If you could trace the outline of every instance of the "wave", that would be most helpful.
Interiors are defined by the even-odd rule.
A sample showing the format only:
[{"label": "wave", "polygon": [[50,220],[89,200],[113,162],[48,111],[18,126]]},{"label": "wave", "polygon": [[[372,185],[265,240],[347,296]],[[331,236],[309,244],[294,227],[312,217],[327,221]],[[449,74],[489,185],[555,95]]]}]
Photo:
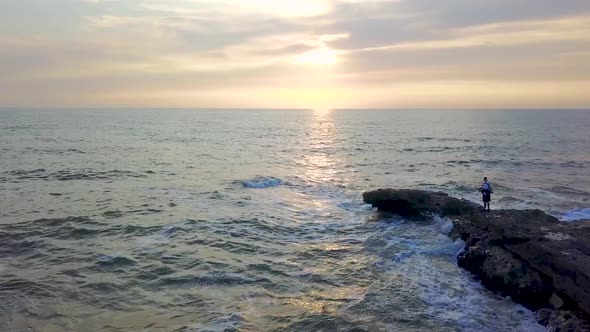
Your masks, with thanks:
[{"label": "wave", "polygon": [[448,137],[419,137],[415,140],[422,142],[429,141],[448,142],[453,142],[468,143],[473,142],[469,139],[456,138]]},{"label": "wave", "polygon": [[0,127],[0,130],[14,131],[19,130],[29,129],[33,128],[33,125],[14,125],[12,126],[4,126]]},{"label": "wave", "polygon": [[[455,181],[447,181],[441,185],[429,184],[423,184],[423,186],[433,187],[437,189],[438,190],[447,190],[452,189],[450,190],[456,191],[463,194],[467,194],[475,192],[477,189],[477,187],[473,185],[462,183]],[[497,186],[495,185],[495,187],[499,187]]]},{"label": "wave", "polygon": [[67,149],[39,149],[31,147],[27,147],[23,150],[25,150],[32,153],[39,154],[61,155],[66,154],[85,154],[87,153],[83,151],[78,149],[73,148]]},{"label": "wave", "polygon": [[566,161],[568,162],[564,162],[560,163],[560,166],[564,167],[579,168],[584,168],[586,167],[586,163],[581,161]]},{"label": "wave", "polygon": [[450,219],[441,217],[437,215],[436,215],[432,217],[437,227],[439,232],[444,235],[448,235],[452,230],[454,226],[453,222]]},{"label": "wave", "polygon": [[501,197],[498,201],[500,203],[509,204],[524,203],[525,201],[521,199],[510,196],[503,196],[505,197]]},{"label": "wave", "polygon": [[108,219],[116,219],[130,214],[137,215],[148,215],[162,212],[165,210],[151,208],[147,208],[145,209],[139,209],[126,211],[116,210],[112,210],[102,213],[102,216]]},{"label": "wave", "polygon": [[463,142],[468,143],[472,141],[470,139],[452,138],[439,138],[438,140],[442,142]]},{"label": "wave", "polygon": [[[468,165],[472,162],[474,162],[472,159],[472,161],[462,160],[451,160],[444,162],[447,164],[455,164],[464,165]],[[478,161],[474,161],[476,162]]]},{"label": "wave", "polygon": [[370,204],[366,204],[357,202],[341,202],[336,205],[342,209],[349,211],[356,212],[366,211],[370,211],[372,210],[372,206]]},{"label": "wave", "polygon": [[431,147],[417,148],[405,148],[400,151],[405,152],[412,152],[412,151],[420,153],[437,152],[444,152],[457,151],[465,149],[465,147],[441,146],[429,146]]},{"label": "wave", "polygon": [[573,195],[590,196],[590,193],[588,192],[577,189],[571,187],[563,186],[553,186],[550,190],[559,194],[569,195]]},{"label": "wave", "polygon": [[170,277],[161,278],[154,283],[154,285],[167,288],[189,288],[213,286],[228,285],[243,285],[261,283],[270,283],[269,279],[262,277],[252,277],[219,271],[203,275],[170,276]]},{"label": "wave", "polygon": [[116,178],[147,178],[148,176],[144,173],[139,173],[131,171],[120,170],[100,171],[92,169],[86,169],[74,170],[68,169],[50,173],[45,169],[39,168],[41,169],[27,170],[16,170],[5,172],[3,174],[7,174],[17,180],[45,180],[50,181],[55,180],[59,181],[78,180],[104,180]]},{"label": "wave", "polygon": [[435,147],[431,147],[427,149],[424,150],[424,152],[445,152],[453,150],[459,150],[463,149],[463,147],[459,147],[441,146],[437,146]]},{"label": "wave", "polygon": [[280,185],[282,183],[281,179],[273,177],[258,177],[253,179],[241,181],[241,183],[244,187],[251,188],[257,188],[257,189],[273,187]]},{"label": "wave", "polygon": [[114,255],[100,254],[97,258],[97,264],[101,265],[102,266],[127,266],[136,265],[137,263],[136,261],[130,258],[120,255]]},{"label": "wave", "polygon": [[148,227],[138,226],[134,226],[131,230],[132,234],[136,237],[136,243],[132,250],[135,252],[141,254],[152,254],[164,251],[163,245],[167,244],[176,237],[189,232],[192,226],[199,221],[189,220],[183,222],[165,225]]},{"label": "wave", "polygon": [[29,280],[23,279],[6,279],[0,282],[0,294],[4,294],[14,292],[22,296],[29,297],[33,296],[38,297],[55,297],[57,292],[56,288],[48,284],[44,283],[40,283]]},{"label": "wave", "polygon": [[582,208],[584,209],[573,210],[562,213],[559,218],[560,220],[569,222],[573,221],[586,220],[590,220],[590,208]]},{"label": "wave", "polygon": [[0,255],[25,255],[33,253],[37,253],[45,255],[55,248],[52,243],[52,239],[65,240],[82,240],[99,237],[109,231],[109,226],[107,224],[93,220],[87,217],[65,217],[67,218],[41,219],[11,224],[4,225],[0,233],[0,242],[6,246],[0,246]]}]

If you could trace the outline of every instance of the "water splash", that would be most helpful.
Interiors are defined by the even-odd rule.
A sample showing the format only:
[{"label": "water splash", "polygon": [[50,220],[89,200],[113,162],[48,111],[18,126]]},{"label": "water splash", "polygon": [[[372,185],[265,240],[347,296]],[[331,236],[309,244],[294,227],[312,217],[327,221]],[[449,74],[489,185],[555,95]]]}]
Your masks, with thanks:
[{"label": "water splash", "polygon": [[569,222],[583,220],[590,220],[590,208],[582,208],[584,209],[573,210],[562,213],[559,218],[560,220]]},{"label": "water splash", "polygon": [[273,177],[258,177],[253,179],[241,181],[242,185],[247,188],[255,188],[257,189],[273,187],[280,185],[282,183],[281,179]]}]

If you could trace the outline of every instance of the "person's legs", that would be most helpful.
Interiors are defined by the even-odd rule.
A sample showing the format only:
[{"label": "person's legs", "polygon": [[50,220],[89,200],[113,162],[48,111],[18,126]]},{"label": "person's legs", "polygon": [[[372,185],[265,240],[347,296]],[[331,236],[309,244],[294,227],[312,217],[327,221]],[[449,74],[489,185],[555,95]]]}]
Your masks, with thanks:
[{"label": "person's legs", "polygon": [[488,195],[484,195],[483,197],[484,207],[484,211],[489,211],[490,209],[490,203],[491,197]]}]

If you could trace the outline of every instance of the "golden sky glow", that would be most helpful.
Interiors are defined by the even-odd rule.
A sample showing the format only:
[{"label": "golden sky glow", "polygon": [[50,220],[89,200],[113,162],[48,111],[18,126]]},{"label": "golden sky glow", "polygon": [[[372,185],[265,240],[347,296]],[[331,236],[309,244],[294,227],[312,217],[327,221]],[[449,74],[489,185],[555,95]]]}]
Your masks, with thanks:
[{"label": "golden sky glow", "polygon": [[20,0],[0,2],[0,106],[69,107],[233,107],[344,108],[431,107],[492,108],[503,107],[590,108],[590,2],[586,0],[555,1],[551,0],[297,0]]}]

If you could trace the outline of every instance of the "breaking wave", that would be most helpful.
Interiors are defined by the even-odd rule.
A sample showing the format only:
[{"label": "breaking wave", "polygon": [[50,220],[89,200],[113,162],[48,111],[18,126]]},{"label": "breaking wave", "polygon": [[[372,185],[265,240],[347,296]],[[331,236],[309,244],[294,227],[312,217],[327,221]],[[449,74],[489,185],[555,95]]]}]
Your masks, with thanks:
[{"label": "breaking wave", "polygon": [[282,183],[281,179],[273,177],[258,177],[253,179],[241,181],[241,183],[244,187],[249,188],[258,188],[256,189],[274,187],[279,185]]},{"label": "breaking wave", "polygon": [[584,209],[573,210],[565,212],[561,214],[559,219],[563,221],[568,221],[568,222],[572,221],[585,220],[590,220],[590,208],[582,208]]}]

